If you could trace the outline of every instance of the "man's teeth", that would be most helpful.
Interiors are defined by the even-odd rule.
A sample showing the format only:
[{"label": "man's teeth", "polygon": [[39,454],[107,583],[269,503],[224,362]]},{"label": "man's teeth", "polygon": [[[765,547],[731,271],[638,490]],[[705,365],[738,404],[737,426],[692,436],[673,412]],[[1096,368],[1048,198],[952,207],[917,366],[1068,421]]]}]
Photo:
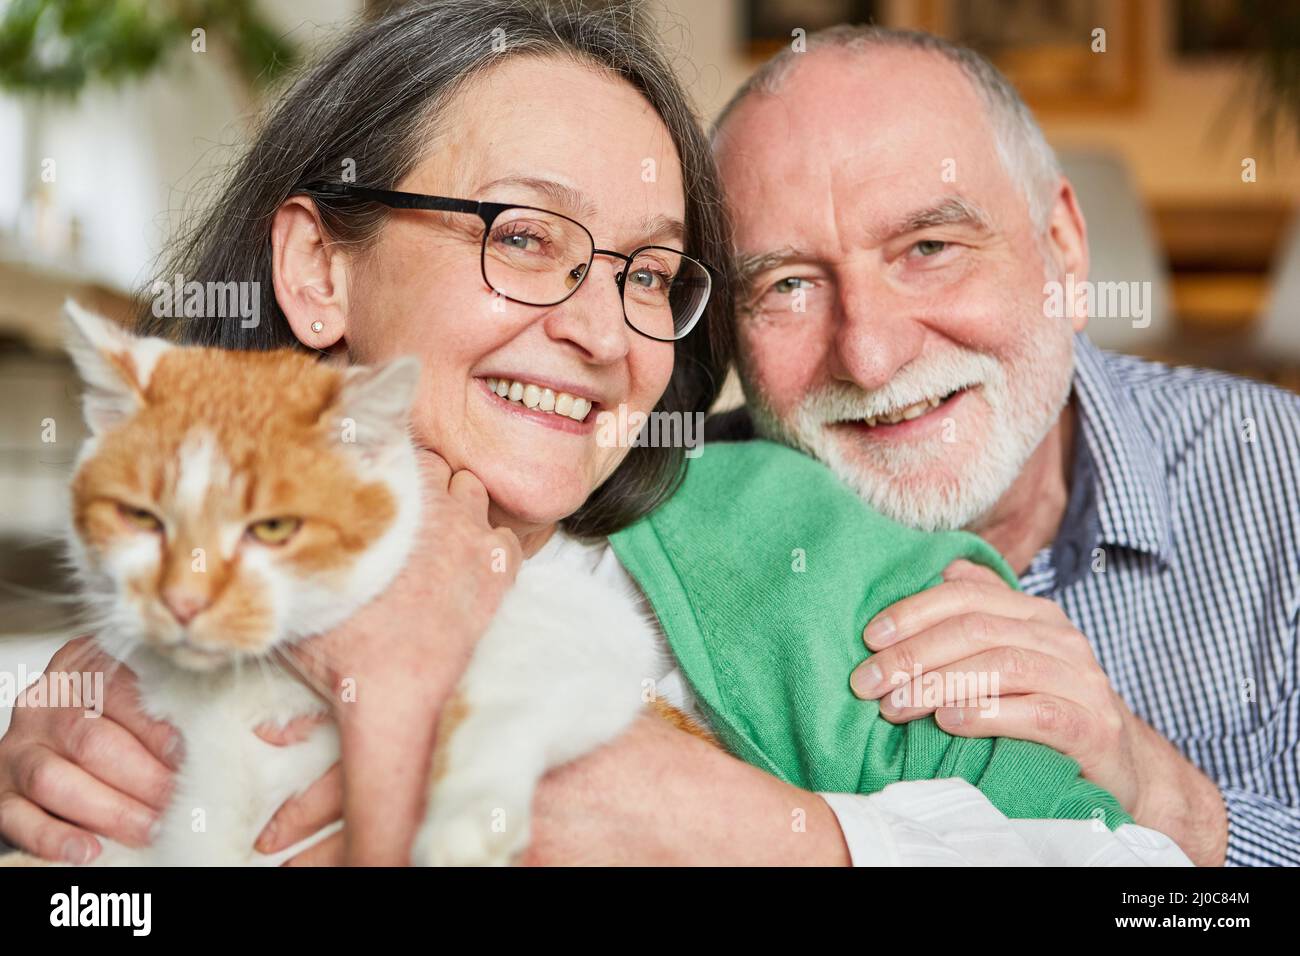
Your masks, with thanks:
[{"label": "man's teeth", "polygon": [[592,404],[589,400],[563,392],[558,393],[549,388],[513,380],[486,378],[487,386],[500,397],[531,409],[560,415],[578,421],[583,421],[591,410]]},{"label": "man's teeth", "polygon": [[878,424],[897,424],[903,421],[910,420],[917,418],[941,404],[942,399],[937,397],[920,401],[906,407],[878,416],[865,418],[865,423],[872,428]]}]

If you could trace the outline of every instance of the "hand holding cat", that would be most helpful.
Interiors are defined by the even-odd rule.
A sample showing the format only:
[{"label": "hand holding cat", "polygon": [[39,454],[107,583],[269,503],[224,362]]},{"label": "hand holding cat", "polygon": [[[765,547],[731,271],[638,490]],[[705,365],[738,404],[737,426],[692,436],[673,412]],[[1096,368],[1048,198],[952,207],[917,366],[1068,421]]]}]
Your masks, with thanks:
[{"label": "hand holding cat", "polygon": [[181,740],[169,725],[146,718],[139,706],[134,673],[102,653],[88,636],[69,642],[53,656],[46,674],[99,672],[105,675],[103,714],[95,717],[76,707],[16,706],[7,732],[0,740],[0,834],[13,845],[45,859],[81,863],[94,859],[102,849],[96,833],[130,846],[145,846],[161,811],[167,806]]},{"label": "hand holding cat", "polygon": [[[359,863],[404,863],[419,816],[437,717],[523,561],[519,542],[511,530],[491,527],[488,518],[489,497],[481,482],[469,471],[454,472],[436,453],[420,452],[424,491],[422,528],[407,566],[386,592],[337,630],[305,643],[296,654],[315,687],[328,689],[340,733],[343,767],[341,805],[346,819],[347,860]],[[278,811],[257,846],[266,853],[292,844],[305,826],[308,834],[338,817],[339,791],[327,777]],[[314,858],[331,851],[322,845]]]}]

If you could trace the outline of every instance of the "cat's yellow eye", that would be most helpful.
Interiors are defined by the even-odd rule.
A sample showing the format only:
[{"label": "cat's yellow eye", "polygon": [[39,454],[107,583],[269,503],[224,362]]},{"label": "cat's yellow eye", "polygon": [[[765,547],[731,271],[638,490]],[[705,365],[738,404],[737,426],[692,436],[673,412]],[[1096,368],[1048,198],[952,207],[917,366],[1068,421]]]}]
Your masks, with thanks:
[{"label": "cat's yellow eye", "polygon": [[119,512],[128,524],[138,529],[153,532],[160,531],[163,525],[157,516],[145,509],[138,508],[125,504],[118,504]]},{"label": "cat's yellow eye", "polygon": [[285,543],[295,534],[302,524],[301,519],[289,517],[280,517],[255,522],[249,525],[247,530],[249,535],[255,540],[261,543],[271,545],[277,545]]}]

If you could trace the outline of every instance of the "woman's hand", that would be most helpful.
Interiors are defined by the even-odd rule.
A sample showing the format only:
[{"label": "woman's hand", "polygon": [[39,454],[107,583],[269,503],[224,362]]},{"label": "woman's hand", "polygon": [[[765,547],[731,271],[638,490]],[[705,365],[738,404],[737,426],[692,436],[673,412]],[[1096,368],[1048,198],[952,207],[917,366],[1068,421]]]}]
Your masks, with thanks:
[{"label": "woman's hand", "polygon": [[[255,849],[265,854],[274,853],[312,835],[341,818],[343,806],[342,764],[337,761],[319,780],[281,806],[256,841]],[[287,861],[281,866],[342,866],[345,862],[344,833],[338,831]],[[322,716],[310,716],[297,719],[282,727],[270,722],[257,728],[258,737],[277,746],[289,746],[305,741],[320,723],[330,718]]]},{"label": "woman's hand", "polygon": [[[344,790],[341,763],[336,763],[317,781],[307,789],[284,803],[264,829],[255,846],[258,851],[267,854],[276,853],[318,832],[326,826],[339,820],[343,814]],[[340,830],[286,861],[282,866],[343,866],[346,862],[346,831]]]},{"label": "woman's hand", "polygon": [[[404,570],[386,592],[335,631],[303,643],[293,651],[308,681],[328,692],[340,732],[343,768],[342,809],[347,822],[345,846],[350,863],[405,865],[409,847],[419,820],[438,713],[460,677],[475,646],[512,583],[522,559],[519,541],[509,529],[493,529],[488,520],[489,498],[481,482],[468,471],[455,472],[435,453],[421,452],[424,496],[422,527]],[[266,853],[292,844],[293,799],[273,819],[256,846]]]},{"label": "woman's hand", "polygon": [[85,707],[47,707],[29,688],[12,711],[12,722],[0,742],[0,836],[21,849],[45,859],[86,864],[102,850],[96,834],[133,847],[148,844],[151,831],[168,802],[181,738],[170,725],[147,718],[140,707],[134,673],[99,650],[88,636],[69,642],[53,656],[42,680],[67,673],[104,674],[103,714],[88,716]]}]

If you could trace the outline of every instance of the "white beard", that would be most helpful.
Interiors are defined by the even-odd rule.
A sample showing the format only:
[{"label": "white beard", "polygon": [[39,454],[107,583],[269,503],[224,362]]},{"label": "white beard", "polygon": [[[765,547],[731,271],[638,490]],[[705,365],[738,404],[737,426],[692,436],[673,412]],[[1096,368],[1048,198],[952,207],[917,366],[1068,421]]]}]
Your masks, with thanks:
[{"label": "white beard", "polygon": [[[897,522],[925,531],[971,528],[993,510],[1057,420],[1070,395],[1073,365],[1073,335],[1053,329],[1049,334],[1028,337],[1028,348],[1005,364],[985,354],[962,349],[921,357],[900,370],[885,387],[868,391],[846,383],[836,383],[810,393],[787,420],[779,419],[756,389],[747,388],[752,417],[759,434],[800,449],[824,463],[871,507]],[[971,385],[978,385],[961,402],[982,401],[989,407],[989,433],[976,438],[954,434],[952,444],[936,437],[921,443],[873,441],[827,427],[837,422],[860,420]],[[957,472],[951,464],[962,443],[968,448]]]}]

